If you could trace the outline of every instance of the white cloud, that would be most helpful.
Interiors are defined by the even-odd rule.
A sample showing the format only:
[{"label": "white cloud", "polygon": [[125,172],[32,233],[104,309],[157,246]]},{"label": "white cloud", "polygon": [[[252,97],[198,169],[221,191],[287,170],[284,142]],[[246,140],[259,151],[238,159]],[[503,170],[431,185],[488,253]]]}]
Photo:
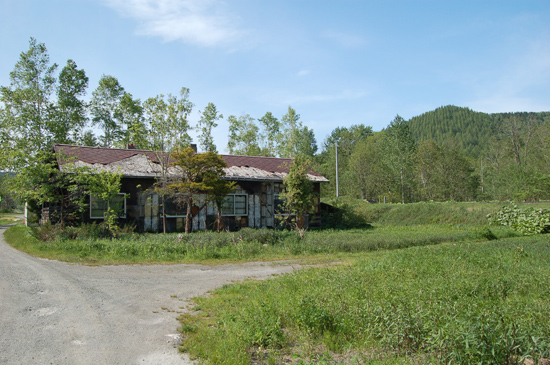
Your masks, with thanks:
[{"label": "white cloud", "polygon": [[171,41],[180,40],[186,43],[204,46],[231,46],[246,33],[237,27],[238,20],[236,16],[226,11],[224,3],[217,0],[101,0],[105,5],[116,10],[122,16],[133,18],[139,22],[137,33],[141,35],[159,36],[165,41]]},{"label": "white cloud", "polygon": [[324,37],[337,43],[346,48],[361,48],[367,45],[367,40],[363,37],[356,34],[342,32],[336,31],[326,31],[323,35]]},{"label": "white cloud", "polygon": [[306,69],[301,69],[303,70],[300,70],[297,74],[298,77],[302,77],[307,75],[310,74],[310,70]]}]

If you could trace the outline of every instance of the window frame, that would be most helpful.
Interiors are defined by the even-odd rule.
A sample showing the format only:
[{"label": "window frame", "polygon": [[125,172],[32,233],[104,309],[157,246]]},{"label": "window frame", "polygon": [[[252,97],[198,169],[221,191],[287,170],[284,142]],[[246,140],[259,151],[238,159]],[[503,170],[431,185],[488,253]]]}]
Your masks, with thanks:
[{"label": "window frame", "polygon": [[[224,213],[224,208],[222,205],[222,212],[221,216],[227,216],[229,217],[234,216],[232,217],[241,216],[248,216],[248,207],[249,199],[248,194],[229,194],[224,198],[232,198],[233,204],[232,202],[233,207],[232,208],[233,212],[232,214],[228,214]],[[237,197],[245,197],[245,201],[244,205],[245,211],[243,214],[239,214],[234,211],[236,210],[235,199]]]},{"label": "window frame", "polygon": [[[97,216],[93,216],[92,210],[92,199],[94,199],[104,202],[106,201],[98,197],[91,195],[90,196],[90,202],[89,206],[90,219],[105,219],[105,209],[103,210],[103,214],[101,217]],[[122,193],[117,193],[117,196],[122,196],[123,198],[122,199],[124,208],[123,210],[123,214],[118,216],[117,218],[124,219],[127,217],[127,208],[126,195],[128,194],[120,192]],[[106,202],[107,204],[107,209],[109,206],[109,202]]]},{"label": "window frame", "polygon": [[[166,213],[166,218],[185,218],[187,217],[186,212],[186,208],[184,205],[183,208],[184,213],[182,214],[170,214]],[[165,208],[165,213],[167,209],[167,207],[166,207],[168,199],[172,199],[170,197],[166,197],[164,200]],[[170,204],[177,206],[177,204],[173,202],[170,202]],[[162,219],[162,210],[160,210],[159,213],[161,216]]]}]

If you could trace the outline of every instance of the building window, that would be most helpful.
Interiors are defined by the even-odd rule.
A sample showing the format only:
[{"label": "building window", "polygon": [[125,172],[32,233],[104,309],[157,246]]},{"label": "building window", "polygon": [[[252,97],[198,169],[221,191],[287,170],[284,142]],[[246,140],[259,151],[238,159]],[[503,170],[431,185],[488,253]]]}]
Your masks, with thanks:
[{"label": "building window", "polygon": [[166,197],[165,200],[165,209],[166,217],[174,218],[185,217],[186,217],[186,205],[178,202],[173,198],[175,197]]},{"label": "building window", "polygon": [[126,218],[126,194],[120,192],[117,197],[108,202],[98,197],[90,196],[90,219],[104,219],[105,212],[109,208],[111,208],[118,212],[118,218]]},{"label": "building window", "polygon": [[222,208],[222,215],[227,216],[247,216],[247,195],[243,194],[232,194],[227,196],[226,195]]},{"label": "building window", "polygon": [[277,192],[275,195],[274,193],[274,209],[275,215],[289,215],[289,213],[285,208],[285,203],[284,198],[283,200]]}]

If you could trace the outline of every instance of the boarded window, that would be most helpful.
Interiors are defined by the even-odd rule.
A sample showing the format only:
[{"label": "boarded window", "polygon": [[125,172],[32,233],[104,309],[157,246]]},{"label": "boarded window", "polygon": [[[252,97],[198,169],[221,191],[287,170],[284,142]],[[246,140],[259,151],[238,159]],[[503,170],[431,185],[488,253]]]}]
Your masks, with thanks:
[{"label": "boarded window", "polygon": [[177,197],[169,197],[165,198],[165,208],[166,216],[169,217],[185,217],[186,215],[186,204],[185,204],[180,201],[179,202]]}]

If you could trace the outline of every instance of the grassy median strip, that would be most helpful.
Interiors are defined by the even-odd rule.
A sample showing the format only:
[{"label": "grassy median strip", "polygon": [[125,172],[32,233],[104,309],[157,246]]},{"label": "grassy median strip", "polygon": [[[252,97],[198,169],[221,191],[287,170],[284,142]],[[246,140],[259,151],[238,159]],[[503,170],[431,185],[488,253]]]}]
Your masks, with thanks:
[{"label": "grassy median strip", "polygon": [[289,362],[302,364],[429,363],[457,363],[514,364],[529,358],[536,360],[550,357],[550,244],[547,236],[531,236],[480,242],[463,242],[366,253],[354,264],[328,268],[314,268],[260,282],[249,282],[226,286],[215,291],[211,296],[195,298],[194,311],[181,317],[184,340],[181,349],[214,364],[276,364]]}]

